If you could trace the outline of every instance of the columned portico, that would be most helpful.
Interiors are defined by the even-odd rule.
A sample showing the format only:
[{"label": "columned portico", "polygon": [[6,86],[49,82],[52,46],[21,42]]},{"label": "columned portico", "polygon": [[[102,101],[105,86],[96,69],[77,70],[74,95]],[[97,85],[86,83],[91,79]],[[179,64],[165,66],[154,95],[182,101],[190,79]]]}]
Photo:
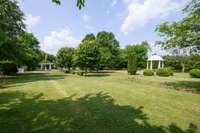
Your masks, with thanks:
[{"label": "columned portico", "polygon": [[[155,55],[151,56],[149,59],[148,57],[147,64],[147,69],[148,69],[152,70],[153,68],[153,64],[154,62],[158,62],[158,64],[157,68],[159,69],[160,68],[164,68],[164,61],[162,57]],[[150,62],[150,67],[149,65]]]},{"label": "columned portico", "polygon": [[40,69],[43,70],[47,71],[48,70],[52,70],[53,63],[40,63]]}]

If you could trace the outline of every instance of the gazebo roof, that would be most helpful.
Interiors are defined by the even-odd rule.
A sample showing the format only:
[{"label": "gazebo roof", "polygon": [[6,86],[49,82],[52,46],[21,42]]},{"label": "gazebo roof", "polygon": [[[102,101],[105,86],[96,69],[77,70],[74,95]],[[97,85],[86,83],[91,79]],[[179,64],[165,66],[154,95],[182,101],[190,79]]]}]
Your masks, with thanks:
[{"label": "gazebo roof", "polygon": [[163,58],[162,57],[157,55],[154,55],[150,57],[149,56],[148,61],[163,61]]}]

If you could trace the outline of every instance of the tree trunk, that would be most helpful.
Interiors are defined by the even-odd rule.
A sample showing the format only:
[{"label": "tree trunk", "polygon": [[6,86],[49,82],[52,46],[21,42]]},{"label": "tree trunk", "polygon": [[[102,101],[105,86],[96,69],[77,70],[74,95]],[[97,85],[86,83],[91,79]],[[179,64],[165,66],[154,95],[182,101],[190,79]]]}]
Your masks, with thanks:
[{"label": "tree trunk", "polygon": [[85,67],[85,77],[87,74],[87,67]]},{"label": "tree trunk", "polygon": [[182,71],[184,74],[185,70],[185,64],[186,63],[182,62]]}]

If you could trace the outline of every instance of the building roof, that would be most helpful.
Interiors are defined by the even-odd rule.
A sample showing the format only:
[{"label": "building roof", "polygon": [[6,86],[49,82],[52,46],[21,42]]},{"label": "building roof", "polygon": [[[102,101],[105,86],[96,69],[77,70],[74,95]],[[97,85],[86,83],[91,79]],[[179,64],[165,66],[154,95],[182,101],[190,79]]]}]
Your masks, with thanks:
[{"label": "building roof", "polygon": [[154,56],[150,56],[148,59],[148,61],[163,61],[163,58],[162,57],[157,55],[152,55]]}]

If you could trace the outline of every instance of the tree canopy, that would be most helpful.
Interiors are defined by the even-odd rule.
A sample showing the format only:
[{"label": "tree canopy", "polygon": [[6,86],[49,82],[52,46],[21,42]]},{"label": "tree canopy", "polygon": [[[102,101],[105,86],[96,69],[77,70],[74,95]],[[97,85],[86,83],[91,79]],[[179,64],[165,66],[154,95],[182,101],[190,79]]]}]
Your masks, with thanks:
[{"label": "tree canopy", "polygon": [[101,31],[103,32],[99,32],[96,37],[96,40],[99,46],[100,51],[101,55],[101,62],[100,60],[101,67],[107,67],[111,68],[115,66],[116,66],[117,59],[119,54],[119,43],[112,32]]},{"label": "tree canopy", "polygon": [[98,68],[100,59],[100,52],[98,46],[98,45],[95,40],[91,40],[93,41],[85,41],[80,44],[77,51],[77,63],[80,68],[84,69],[87,74],[87,68],[93,69]]},{"label": "tree canopy", "polygon": [[0,0],[0,40],[0,59],[3,60],[11,60],[16,61],[17,59],[17,53],[18,53],[20,49],[19,48],[20,46],[16,43],[17,41],[18,36],[22,33],[25,27],[25,25],[23,21],[23,17],[24,15],[17,4],[17,2],[12,0]]},{"label": "tree canopy", "polygon": [[72,48],[64,47],[66,48],[61,48],[58,52],[56,58],[56,65],[61,68],[68,68],[69,72],[73,64],[73,59],[74,49]]},{"label": "tree canopy", "polygon": [[175,49],[188,48],[193,52],[198,53],[198,50],[200,50],[200,7],[200,1],[198,0],[192,0],[186,7],[184,10],[184,12],[186,15],[186,17],[179,21],[175,22],[166,22],[157,26],[156,29],[157,32],[159,32],[160,36],[163,37],[163,40],[158,42],[166,49],[175,48]]}]

